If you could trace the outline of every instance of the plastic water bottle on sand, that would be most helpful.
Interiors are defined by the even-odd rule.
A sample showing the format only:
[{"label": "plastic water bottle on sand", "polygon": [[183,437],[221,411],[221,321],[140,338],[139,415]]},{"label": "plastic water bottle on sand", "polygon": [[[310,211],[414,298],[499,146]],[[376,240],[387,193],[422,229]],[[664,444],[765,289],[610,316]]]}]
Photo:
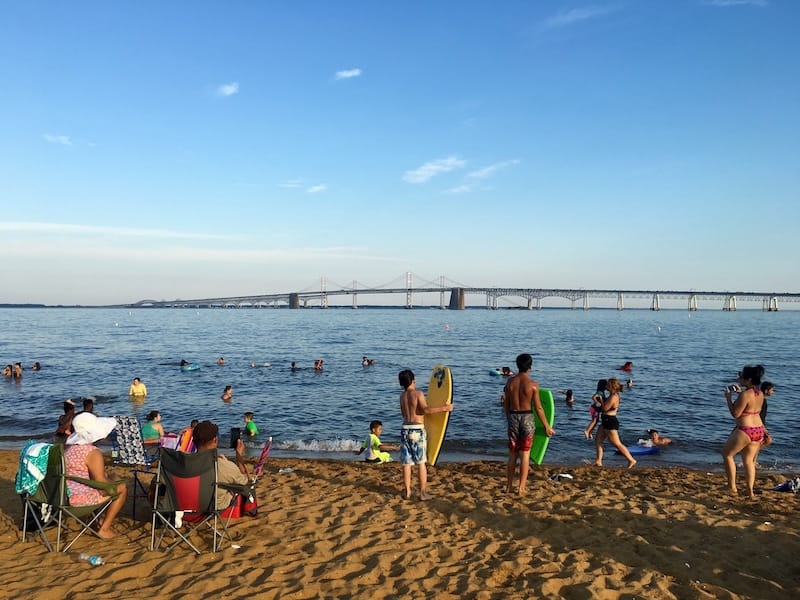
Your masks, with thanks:
[{"label": "plastic water bottle on sand", "polygon": [[79,555],[79,560],[84,562],[88,562],[91,566],[97,566],[105,564],[105,562],[101,556],[97,555],[91,555],[84,552]]}]

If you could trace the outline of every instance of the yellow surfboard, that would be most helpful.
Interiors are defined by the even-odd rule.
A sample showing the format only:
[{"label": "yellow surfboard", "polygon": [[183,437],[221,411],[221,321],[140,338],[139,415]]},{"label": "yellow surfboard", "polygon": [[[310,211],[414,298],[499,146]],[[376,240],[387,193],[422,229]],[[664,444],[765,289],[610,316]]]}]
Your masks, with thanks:
[{"label": "yellow surfboard", "polygon": [[[453,383],[451,371],[447,366],[436,365],[432,372],[428,389],[426,400],[429,407],[435,407],[444,406],[452,403]],[[434,466],[437,460],[446,434],[450,412],[425,415],[424,422],[427,438],[427,456],[428,464]]]}]

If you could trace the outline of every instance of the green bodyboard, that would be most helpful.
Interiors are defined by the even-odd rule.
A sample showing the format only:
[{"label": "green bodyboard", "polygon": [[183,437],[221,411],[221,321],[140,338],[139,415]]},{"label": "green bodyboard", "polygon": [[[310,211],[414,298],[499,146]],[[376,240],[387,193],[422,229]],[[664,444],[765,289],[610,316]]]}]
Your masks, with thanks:
[{"label": "green bodyboard", "polygon": [[[548,446],[550,438],[546,435],[544,425],[540,420],[535,410],[535,406],[531,406],[535,421],[535,434],[533,443],[530,452],[530,459],[537,465],[541,465]],[[555,405],[552,392],[549,389],[539,388],[539,396],[544,414],[548,422],[548,426],[552,428],[555,415]]]}]

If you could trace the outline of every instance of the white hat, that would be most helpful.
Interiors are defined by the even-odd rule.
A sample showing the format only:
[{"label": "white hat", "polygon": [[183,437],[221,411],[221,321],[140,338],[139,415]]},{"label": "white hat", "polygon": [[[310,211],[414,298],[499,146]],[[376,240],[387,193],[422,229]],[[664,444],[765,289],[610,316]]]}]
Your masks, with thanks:
[{"label": "white hat", "polygon": [[117,424],[116,419],[108,417],[98,417],[89,412],[82,412],[75,416],[72,422],[73,432],[66,441],[66,445],[85,444],[91,444],[108,436],[115,428]]}]

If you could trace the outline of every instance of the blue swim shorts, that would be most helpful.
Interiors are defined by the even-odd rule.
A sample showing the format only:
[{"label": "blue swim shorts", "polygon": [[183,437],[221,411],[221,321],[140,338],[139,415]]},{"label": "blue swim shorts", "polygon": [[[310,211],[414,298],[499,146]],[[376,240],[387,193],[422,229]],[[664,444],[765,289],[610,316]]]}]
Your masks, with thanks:
[{"label": "blue swim shorts", "polygon": [[404,425],[401,430],[400,443],[400,463],[404,465],[425,464],[426,462],[427,442],[426,433],[423,425]]}]

